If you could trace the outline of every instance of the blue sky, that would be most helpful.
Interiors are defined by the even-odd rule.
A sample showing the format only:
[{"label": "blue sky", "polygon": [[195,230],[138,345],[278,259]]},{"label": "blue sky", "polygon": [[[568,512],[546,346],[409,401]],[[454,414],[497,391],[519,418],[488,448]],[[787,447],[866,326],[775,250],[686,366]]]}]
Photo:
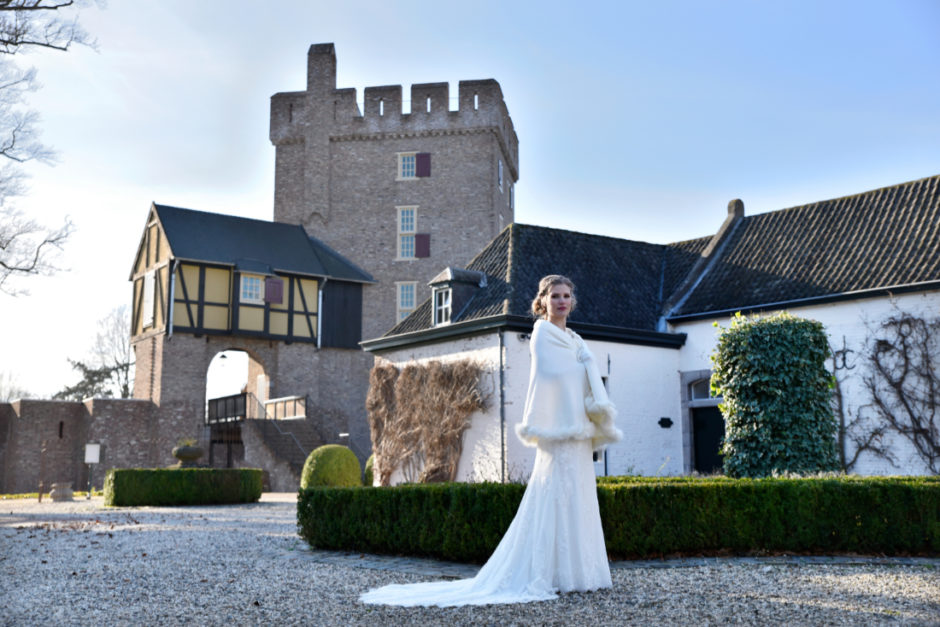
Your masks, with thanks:
[{"label": "blue sky", "polygon": [[501,84],[520,142],[520,180],[516,189],[517,221],[656,242],[677,241],[714,233],[731,198],[742,198],[749,215],[940,174],[940,1],[612,2],[466,2],[372,1],[259,3],[240,0],[110,0],[106,8],[82,11],[81,23],[100,40],[98,52],[79,48],[66,54],[36,52],[20,60],[37,67],[43,87],[30,101],[43,117],[44,140],[59,151],[57,166],[30,165],[32,191],[18,206],[51,224],[70,214],[78,229],[62,258],[69,271],[25,283],[31,294],[14,299],[0,294],[1,369],[36,395],[50,394],[74,379],[65,357],[84,358],[95,336],[95,321],[130,299],[129,271],[150,201],[267,219],[272,215],[274,152],[267,138],[269,99],[274,92],[304,89],[306,51],[311,43],[336,43],[339,88],[382,85],[450,81],[454,97],[458,80],[496,78]]}]

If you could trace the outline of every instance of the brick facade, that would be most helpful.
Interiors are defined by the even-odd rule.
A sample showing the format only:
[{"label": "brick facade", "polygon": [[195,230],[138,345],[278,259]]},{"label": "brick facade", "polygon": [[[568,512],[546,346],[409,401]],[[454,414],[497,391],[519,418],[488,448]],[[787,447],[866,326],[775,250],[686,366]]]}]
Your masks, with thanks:
[{"label": "brick facade", "polygon": [[[451,110],[447,83],[412,85],[410,113],[404,113],[401,85],[365,88],[363,113],[356,103],[356,89],[336,89],[336,58],[333,44],[312,45],[308,53],[308,83],[306,91],[277,93],[272,97],[270,137],[276,148],[274,220],[298,224],[371,274],[378,282],[364,291],[363,339],[378,337],[396,323],[396,282],[417,281],[416,304],[430,296],[427,282],[445,266],[465,264],[514,219],[510,198],[512,186],[518,178],[518,141],[498,83],[494,80],[460,81],[457,110]],[[430,257],[397,261],[397,206],[416,206],[416,232],[430,234]],[[399,152],[430,152],[431,172],[429,176],[397,181]],[[502,163],[502,189],[497,178]]]}]

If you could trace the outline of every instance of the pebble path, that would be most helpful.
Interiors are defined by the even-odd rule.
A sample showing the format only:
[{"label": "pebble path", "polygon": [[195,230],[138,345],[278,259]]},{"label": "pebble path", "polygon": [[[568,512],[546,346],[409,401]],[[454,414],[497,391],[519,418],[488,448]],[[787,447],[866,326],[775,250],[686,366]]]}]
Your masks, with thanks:
[{"label": "pebble path", "polygon": [[399,608],[359,604],[360,592],[388,583],[474,576],[478,566],[424,559],[312,550],[296,535],[295,494],[265,494],[259,503],[238,506],[105,508],[100,497],[70,501],[0,500],[0,625],[247,625],[276,623],[283,625],[565,625],[575,624],[658,625],[790,624],[803,625],[940,625],[940,558],[811,557],[701,558],[612,562],[613,589],[589,593],[571,593],[549,602],[452,608]]}]

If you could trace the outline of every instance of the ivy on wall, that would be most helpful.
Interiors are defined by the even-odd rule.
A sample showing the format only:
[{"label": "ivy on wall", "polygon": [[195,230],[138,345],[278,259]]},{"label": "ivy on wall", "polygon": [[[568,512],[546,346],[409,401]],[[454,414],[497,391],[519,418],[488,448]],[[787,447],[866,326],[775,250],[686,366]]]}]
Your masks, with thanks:
[{"label": "ivy on wall", "polygon": [[370,374],[370,387],[366,403],[375,458],[374,469],[381,485],[389,485],[395,469],[401,469],[407,481],[427,483],[455,480],[462,449],[462,436],[470,424],[470,416],[476,411],[485,409],[487,399],[480,388],[484,366],[470,359],[453,362],[432,361],[420,364],[413,363],[400,368],[387,364],[375,365]]},{"label": "ivy on wall", "polygon": [[831,351],[822,323],[795,317],[785,312],[771,317],[750,319],[737,314],[729,328],[722,330],[712,360],[714,368],[711,383],[713,393],[724,398],[720,407],[725,420],[725,435],[722,447],[725,474],[734,477],[756,477],[787,473],[803,474],[839,469],[836,445],[837,426],[830,404],[832,377],[825,367]]}]

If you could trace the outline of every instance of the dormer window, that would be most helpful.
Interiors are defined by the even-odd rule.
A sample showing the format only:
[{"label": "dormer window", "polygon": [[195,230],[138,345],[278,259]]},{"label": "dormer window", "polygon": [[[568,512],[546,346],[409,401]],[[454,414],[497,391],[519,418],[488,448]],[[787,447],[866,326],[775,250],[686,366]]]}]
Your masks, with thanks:
[{"label": "dormer window", "polygon": [[449,325],[455,319],[459,320],[464,314],[468,305],[478,290],[486,287],[486,275],[482,272],[449,267],[429,281],[429,285],[432,289],[432,320],[433,326]]},{"label": "dormer window", "polygon": [[451,320],[452,304],[452,290],[449,288],[437,288],[433,290],[434,306],[433,312],[434,318],[434,326],[444,325],[449,324]]}]

